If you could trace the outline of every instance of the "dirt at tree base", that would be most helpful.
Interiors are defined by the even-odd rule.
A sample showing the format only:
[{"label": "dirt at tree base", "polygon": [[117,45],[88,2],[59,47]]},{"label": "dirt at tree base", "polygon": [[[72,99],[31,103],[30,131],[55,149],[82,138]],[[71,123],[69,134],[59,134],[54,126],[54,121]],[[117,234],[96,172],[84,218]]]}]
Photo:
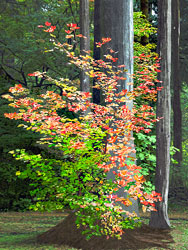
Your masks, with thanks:
[{"label": "dirt at tree base", "polygon": [[74,214],[70,214],[61,222],[46,232],[42,234],[37,237],[37,242],[41,244],[62,245],[67,245],[78,249],[87,250],[116,250],[135,249],[135,250],[139,249],[143,249],[149,247],[162,247],[165,249],[169,249],[169,244],[174,242],[172,237],[170,234],[170,230],[165,230],[153,229],[148,226],[143,224],[141,228],[129,229],[125,230],[121,240],[115,239],[115,238],[107,240],[105,236],[103,237],[99,237],[93,236],[90,240],[86,240],[84,235],[82,233],[83,228],[77,229],[75,222],[75,218],[76,218]]}]

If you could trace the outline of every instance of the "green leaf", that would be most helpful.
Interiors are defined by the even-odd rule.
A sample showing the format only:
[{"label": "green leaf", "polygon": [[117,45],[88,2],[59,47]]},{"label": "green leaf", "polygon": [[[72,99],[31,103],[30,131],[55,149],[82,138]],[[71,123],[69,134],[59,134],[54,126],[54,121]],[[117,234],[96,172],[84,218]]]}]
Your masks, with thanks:
[{"label": "green leaf", "polygon": [[156,156],[154,155],[149,155],[148,160],[154,162],[156,162]]},{"label": "green leaf", "polygon": [[138,156],[140,160],[144,160],[145,158],[145,157],[144,153],[139,153]]}]

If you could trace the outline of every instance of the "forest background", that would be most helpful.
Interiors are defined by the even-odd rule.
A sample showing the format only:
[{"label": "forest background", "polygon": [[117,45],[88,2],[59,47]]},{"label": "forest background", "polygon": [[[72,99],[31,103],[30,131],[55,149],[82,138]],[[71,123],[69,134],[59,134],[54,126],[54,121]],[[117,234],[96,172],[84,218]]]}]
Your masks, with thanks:
[{"label": "forest background", "polygon": [[[69,62],[58,53],[52,52],[44,53],[51,47],[48,35],[40,31],[37,26],[48,21],[52,23],[56,26],[56,36],[62,43],[66,37],[64,32],[67,23],[77,23],[79,27],[79,1],[2,1],[0,6],[2,35],[0,40],[1,66],[1,77],[0,81],[1,89],[1,95],[7,94],[9,88],[16,83],[20,83],[24,86],[28,86],[36,91],[50,89],[54,90],[54,87],[50,85],[45,85],[45,79],[40,79],[37,77],[32,78],[28,76],[29,73],[37,71],[47,71],[50,76],[57,78],[70,78],[79,88],[79,71],[67,63]],[[0,207],[2,211],[9,210],[27,210],[34,200],[30,195],[31,187],[27,185],[29,180],[18,179],[15,173],[25,168],[25,165],[15,160],[8,152],[18,148],[24,148],[29,152],[36,154],[46,150],[35,143],[39,137],[31,132],[17,127],[20,122],[14,121],[10,121],[4,117],[4,113],[12,112],[12,108],[7,106],[8,102],[1,98],[1,125],[0,144],[1,162],[0,175],[1,181],[0,202]],[[187,196],[188,182],[187,180],[188,172],[187,168],[188,158],[187,118],[188,120],[187,107],[188,92],[186,78],[188,72],[186,66],[188,52],[186,42],[188,34],[186,28],[187,18],[187,1],[183,0],[180,5],[181,13],[180,53],[179,82],[179,89],[181,92],[181,101],[182,117],[180,112],[177,113],[178,118],[182,123],[178,129],[182,135],[181,141],[180,154],[182,150],[182,156],[174,155],[171,166],[169,202],[186,202],[188,198]],[[155,129],[153,129],[152,135],[146,135],[142,133],[136,134],[137,164],[144,167],[146,176],[154,185],[155,161],[156,163],[155,150]],[[148,43],[152,52],[156,52],[155,44],[157,40],[156,33],[149,27],[148,32],[150,35],[149,39],[147,34],[135,35],[135,44],[138,42],[146,48]],[[150,1],[148,7],[148,20],[155,28],[157,25],[157,5],[156,1]],[[91,50],[94,51],[94,4],[90,1],[90,42]],[[134,1],[134,11],[144,11],[139,1]],[[172,121],[172,139],[174,128],[173,118]],[[138,19],[139,15],[135,15],[135,24]],[[79,50],[79,40],[75,49]],[[172,87],[172,96],[174,96],[174,91]],[[49,153],[47,149],[46,154]]]}]

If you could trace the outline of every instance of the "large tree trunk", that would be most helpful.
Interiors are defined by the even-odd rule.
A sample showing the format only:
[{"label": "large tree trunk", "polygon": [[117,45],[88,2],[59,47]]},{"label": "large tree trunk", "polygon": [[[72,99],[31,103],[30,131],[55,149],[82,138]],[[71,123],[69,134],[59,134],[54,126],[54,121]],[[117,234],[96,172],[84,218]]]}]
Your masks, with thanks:
[{"label": "large tree trunk", "polygon": [[[120,0],[116,1],[110,0],[101,0],[100,5],[100,29],[101,37],[109,37],[112,39],[111,43],[106,47],[112,47],[113,50],[118,52],[117,54],[118,60],[118,64],[125,64],[128,71],[131,75],[133,72],[133,16],[133,1]],[[127,89],[127,82],[132,82],[132,77],[131,79],[127,73],[127,80],[122,82],[120,89]]]},{"label": "large tree trunk", "polygon": [[[89,17],[89,0],[80,0],[80,33],[87,38],[81,38],[80,45],[80,50],[82,55],[86,55],[84,51],[89,51],[90,49],[90,36]],[[90,92],[90,79],[89,77],[83,69],[80,74],[80,87],[81,91],[88,92]]]},{"label": "large tree trunk", "polygon": [[[118,52],[116,55],[118,58],[118,64],[121,65],[121,64],[125,65],[128,72],[126,75],[126,80],[120,82],[119,91],[123,89],[128,89],[128,91],[132,91],[133,86],[126,83],[134,81],[130,76],[133,72],[133,1],[120,0],[116,1],[112,0],[100,0],[100,25],[101,37],[110,37],[112,40],[110,44],[107,44],[106,49],[110,47],[114,50]],[[132,206],[126,207],[122,205],[123,209],[131,212],[135,211],[139,215],[138,208],[138,202],[132,199]],[[122,197],[126,196],[124,189],[120,189],[118,196]],[[112,172],[116,169],[114,169],[108,173],[108,178],[111,179],[115,178]],[[131,101],[128,105],[130,110],[132,109],[132,104]],[[103,55],[105,52],[105,47],[103,50]]]},{"label": "large tree trunk", "polygon": [[171,0],[159,0],[158,3],[159,12],[158,23],[158,47],[159,55],[161,58],[161,71],[159,74],[159,80],[163,82],[159,85],[164,88],[158,93],[157,108],[157,117],[163,117],[157,124],[157,141],[156,150],[157,164],[156,169],[155,182],[156,192],[161,193],[163,200],[162,202],[158,202],[156,205],[157,212],[151,212],[150,226],[156,228],[170,228],[170,222],[168,216],[168,197],[169,181],[170,159],[170,112],[171,108],[170,89],[171,65]]},{"label": "large tree trunk", "polygon": [[174,147],[178,148],[180,151],[175,154],[173,158],[177,161],[176,167],[181,165],[182,157],[182,119],[181,104],[180,100],[181,88],[180,76],[179,53],[179,49],[180,27],[180,11],[179,0],[172,0],[172,73],[173,95],[173,141]]}]

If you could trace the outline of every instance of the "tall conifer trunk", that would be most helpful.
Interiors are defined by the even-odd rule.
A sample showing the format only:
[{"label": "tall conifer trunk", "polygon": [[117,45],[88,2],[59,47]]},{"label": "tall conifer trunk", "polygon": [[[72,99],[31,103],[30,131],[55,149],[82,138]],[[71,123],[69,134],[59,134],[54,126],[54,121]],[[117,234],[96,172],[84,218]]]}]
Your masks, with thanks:
[{"label": "tall conifer trunk", "polygon": [[[118,58],[118,65],[124,64],[126,68],[128,73],[126,75],[126,80],[120,82],[118,91],[121,91],[122,89],[126,89],[131,92],[133,86],[126,83],[134,81],[130,76],[133,72],[133,35],[134,37],[133,30],[133,0],[120,0],[116,1],[112,0],[100,0],[100,26],[101,38],[104,37],[106,38],[109,37],[112,39],[110,44],[108,44],[102,48],[102,53],[100,54],[105,54],[109,52],[108,49],[110,46],[114,51],[119,52],[114,56]],[[126,210],[130,212],[135,211],[138,215],[138,202],[132,199],[132,205],[128,207],[122,207]],[[118,196],[126,197],[126,194],[123,188],[119,190]],[[108,179],[113,179],[114,175],[111,170],[108,175]],[[130,110],[132,109],[132,103],[127,104]]]},{"label": "tall conifer trunk", "polygon": [[176,167],[181,165],[182,157],[182,119],[181,104],[180,100],[181,88],[180,75],[179,54],[179,50],[180,28],[180,11],[179,0],[172,0],[172,74],[173,96],[173,145],[180,150],[180,151],[175,154],[173,158],[177,161]]},{"label": "tall conifer trunk", "polygon": [[160,63],[161,65],[161,71],[158,76],[158,80],[163,81],[159,84],[164,88],[158,92],[157,105],[157,117],[163,117],[157,124],[157,131],[156,129],[157,137],[156,154],[157,160],[155,180],[156,193],[161,193],[163,201],[156,204],[157,213],[152,211],[150,221],[150,226],[154,228],[170,228],[170,222],[168,216],[168,196],[169,182],[170,160],[170,116],[171,106],[170,89],[171,67],[171,0],[158,0],[158,11],[159,9],[158,18],[158,47],[159,57],[161,57]]}]

